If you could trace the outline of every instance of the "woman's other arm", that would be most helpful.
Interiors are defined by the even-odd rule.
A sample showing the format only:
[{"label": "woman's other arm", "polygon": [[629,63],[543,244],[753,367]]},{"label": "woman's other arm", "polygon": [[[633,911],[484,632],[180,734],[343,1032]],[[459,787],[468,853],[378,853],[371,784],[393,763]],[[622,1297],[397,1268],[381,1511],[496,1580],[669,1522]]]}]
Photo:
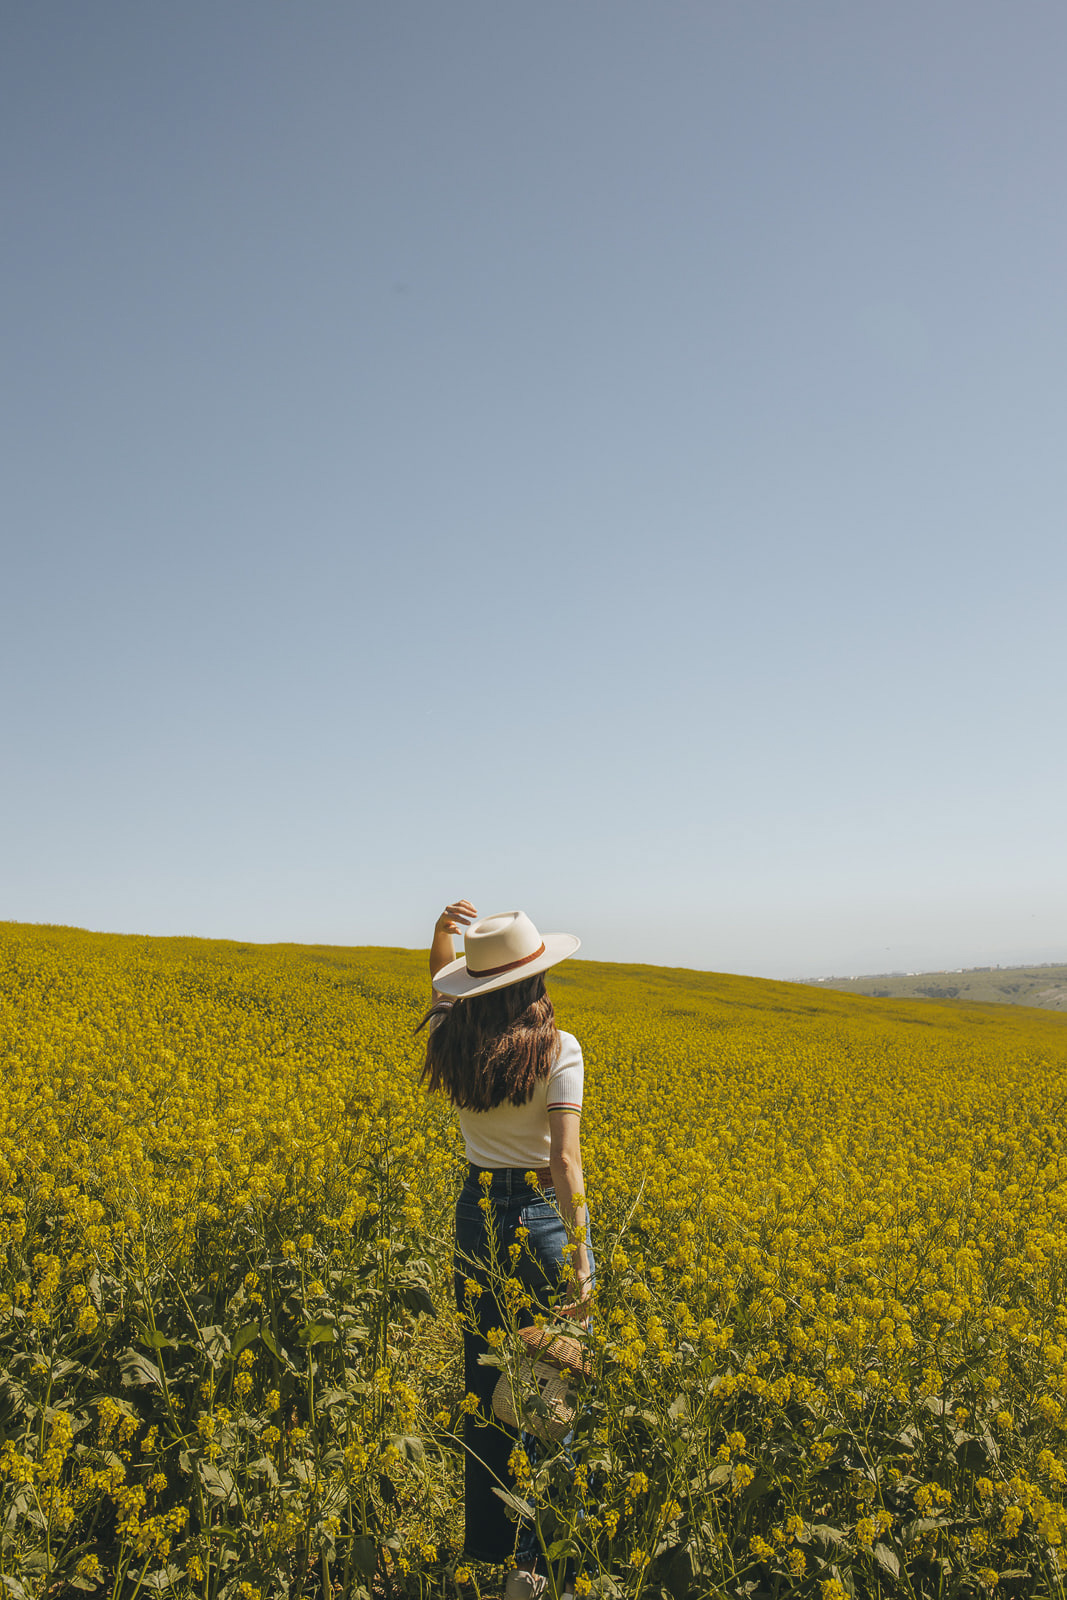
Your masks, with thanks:
[{"label": "woman's other arm", "polygon": [[476,909],[468,900],[461,900],[447,906],[436,922],[430,952],[430,970],[432,979],[436,973],[455,959],[453,936],[459,934],[477,915]]},{"label": "woman's other arm", "polygon": [[557,1203],[575,1250],[572,1258],[575,1282],[573,1301],[564,1308],[564,1314],[584,1321],[589,1317],[592,1286],[587,1242],[588,1218],[584,1198],[584,1181],[580,1143],[580,1113],[572,1110],[549,1110],[550,1139],[550,1164]]}]

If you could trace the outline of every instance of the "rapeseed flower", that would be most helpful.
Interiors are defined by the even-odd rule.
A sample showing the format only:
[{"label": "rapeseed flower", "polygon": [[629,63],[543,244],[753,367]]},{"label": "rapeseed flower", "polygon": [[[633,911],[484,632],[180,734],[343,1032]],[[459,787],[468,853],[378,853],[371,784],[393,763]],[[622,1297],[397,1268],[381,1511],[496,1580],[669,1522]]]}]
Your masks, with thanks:
[{"label": "rapeseed flower", "polygon": [[[775,1561],[775,1574],[834,1589],[810,1525],[842,1529],[832,1560],[855,1567],[858,1589],[894,1560],[986,1561],[965,1581],[1026,1589],[1064,1542],[1067,1321],[1060,1287],[1067,1250],[1067,1146],[1058,1117],[1067,1053],[1060,1017],[881,1003],[718,976],[665,979],[579,964],[554,979],[559,1022],[581,1038],[587,1067],[583,1144],[598,1272],[598,1314],[587,1345],[596,1362],[597,1445],[605,1459],[529,1466],[535,1481],[566,1481],[583,1573],[605,1572],[625,1593],[665,1585],[671,1535],[697,1540],[709,1589],[728,1590],[746,1560]],[[451,1113],[420,1090],[413,1029],[425,997],[417,962],[403,953],[256,949],[184,940],[151,942],[8,925],[0,952],[0,1338],[44,1426],[9,1427],[0,1457],[0,1505],[15,1561],[78,1539],[77,1526],[120,1526],[131,1550],[163,1551],[191,1585],[216,1566],[206,1531],[167,1522],[174,1501],[212,1483],[214,1516],[241,1549],[237,1497],[259,1497],[262,1549],[285,1552],[314,1524],[325,1548],[356,1536],[336,1505],[372,1503],[376,1569],[432,1589],[432,1559],[455,1519],[460,1469],[439,1450],[440,1432],[479,1403],[462,1385],[447,1216],[466,1167]],[[493,1290],[505,1318],[547,1320],[526,1297],[523,1239]],[[879,1557],[891,1521],[883,1491],[906,1528],[924,1514],[939,1526]],[[115,1374],[111,1393],[84,1401],[74,1368]],[[859,1471],[868,1429],[899,1444]],[[469,1276],[460,1289],[472,1302],[489,1289]],[[169,1390],[191,1351],[199,1367]]]}]

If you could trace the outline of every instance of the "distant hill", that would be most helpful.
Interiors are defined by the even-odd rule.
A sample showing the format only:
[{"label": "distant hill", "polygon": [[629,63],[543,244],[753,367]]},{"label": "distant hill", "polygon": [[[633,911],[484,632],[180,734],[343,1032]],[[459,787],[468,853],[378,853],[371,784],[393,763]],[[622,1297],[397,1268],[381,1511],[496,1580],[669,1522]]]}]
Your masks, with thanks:
[{"label": "distant hill", "polygon": [[898,998],[926,998],[940,1001],[993,1002],[1067,1011],[1067,964],[1013,967],[980,967],[921,973],[898,973],[799,980],[826,989],[833,989],[873,997]]}]

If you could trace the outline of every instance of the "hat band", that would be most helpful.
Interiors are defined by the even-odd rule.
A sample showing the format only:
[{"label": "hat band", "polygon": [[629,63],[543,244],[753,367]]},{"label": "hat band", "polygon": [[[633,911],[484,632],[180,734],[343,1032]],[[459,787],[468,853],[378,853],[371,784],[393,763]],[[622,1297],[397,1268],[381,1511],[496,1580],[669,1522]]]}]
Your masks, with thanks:
[{"label": "hat band", "polygon": [[470,968],[469,962],[466,966],[467,975],[473,978],[492,977],[519,968],[535,960],[544,953],[546,948],[543,940],[538,949],[528,956],[494,968],[475,970]]}]

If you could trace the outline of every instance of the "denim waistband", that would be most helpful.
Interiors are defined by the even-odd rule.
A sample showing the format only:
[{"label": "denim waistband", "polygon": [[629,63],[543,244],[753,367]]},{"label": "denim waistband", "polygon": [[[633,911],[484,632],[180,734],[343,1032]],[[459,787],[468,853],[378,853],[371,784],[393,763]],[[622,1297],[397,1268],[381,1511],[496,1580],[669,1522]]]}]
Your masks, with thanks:
[{"label": "denim waistband", "polygon": [[[550,1170],[546,1168],[482,1168],[470,1162],[464,1187],[477,1190],[479,1194],[486,1192],[496,1198],[518,1194],[535,1194],[553,1188]],[[492,1178],[487,1190],[483,1190],[481,1179],[483,1173],[489,1173]],[[532,1171],[537,1174],[538,1182],[536,1186],[528,1182],[527,1174]]]}]

